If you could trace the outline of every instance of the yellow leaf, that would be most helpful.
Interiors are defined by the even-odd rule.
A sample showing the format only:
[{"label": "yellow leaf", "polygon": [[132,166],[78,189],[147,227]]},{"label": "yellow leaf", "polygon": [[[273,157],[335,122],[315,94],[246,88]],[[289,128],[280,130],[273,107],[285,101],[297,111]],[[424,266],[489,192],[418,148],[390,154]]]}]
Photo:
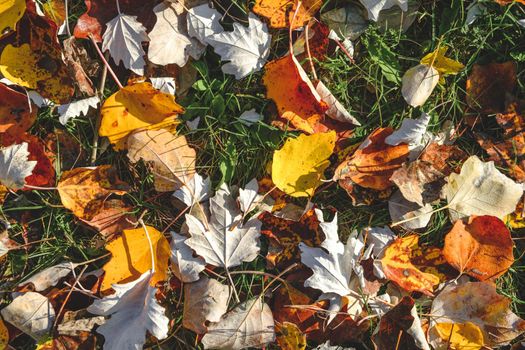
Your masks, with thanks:
[{"label": "yellow leaf", "polygon": [[295,139],[289,138],[281,149],[274,152],[272,168],[272,180],[279,189],[294,197],[301,197],[312,196],[316,188],[321,184],[321,180],[324,172],[329,165],[328,159],[333,152],[335,146],[336,136],[336,132],[332,131],[328,133],[318,133],[311,135],[301,135]]},{"label": "yellow leaf", "polygon": [[437,323],[434,328],[440,338],[448,344],[448,349],[455,350],[477,350],[482,348],[484,344],[484,338],[481,329],[473,323],[468,322],[466,323]]},{"label": "yellow leaf", "polygon": [[26,0],[0,0],[0,32],[4,32],[5,28],[15,29],[16,24],[24,14],[26,7]]},{"label": "yellow leaf", "polygon": [[[151,263],[151,254],[147,236],[143,227],[137,229],[123,230],[122,236],[117,238],[106,245],[106,249],[112,253],[112,257],[103,267],[105,274],[101,287],[101,291],[106,291],[111,288],[111,285],[117,283],[126,283],[135,280],[142,274],[152,268]],[[170,247],[168,242],[162,233],[150,226],[146,226],[153,247],[155,264],[155,273],[150,283],[154,286],[157,282],[167,280],[167,274],[168,262],[170,255]]]},{"label": "yellow leaf", "polygon": [[277,335],[276,339],[279,345],[282,350],[302,350],[306,349],[306,336],[299,328],[296,324],[288,322],[284,322],[281,324],[276,322],[276,331]]},{"label": "yellow leaf", "polygon": [[170,129],[178,123],[176,119],[177,115],[184,112],[183,108],[175,102],[175,98],[169,94],[163,93],[156,89],[149,82],[142,82],[125,87],[109,97],[104,103],[101,109],[101,125],[99,131],[99,136],[107,136],[117,150],[125,149],[127,136],[133,131],[137,129]]},{"label": "yellow leaf", "polygon": [[[433,66],[439,73],[441,80],[445,75],[452,74],[456,74],[460,72],[465,66],[458,61],[445,57],[448,47],[444,46],[437,49],[433,52],[428,54],[421,59],[420,63]],[[439,82],[442,83],[442,81]]]},{"label": "yellow leaf", "polygon": [[9,332],[2,319],[0,319],[0,350],[6,350],[9,342]]}]

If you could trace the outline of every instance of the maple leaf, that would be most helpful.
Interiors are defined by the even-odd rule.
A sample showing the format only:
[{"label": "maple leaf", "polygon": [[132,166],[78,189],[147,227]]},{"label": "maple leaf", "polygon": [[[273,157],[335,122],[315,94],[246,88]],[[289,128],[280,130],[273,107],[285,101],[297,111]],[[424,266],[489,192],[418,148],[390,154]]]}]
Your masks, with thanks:
[{"label": "maple leaf", "polygon": [[173,272],[182,282],[187,283],[194,282],[199,280],[199,273],[205,269],[205,264],[202,258],[193,256],[193,252],[185,242],[188,238],[174,232],[171,232],[172,240],[170,244],[171,252],[171,260],[174,266]]},{"label": "maple leaf", "polygon": [[208,331],[202,339],[202,343],[205,349],[243,349],[253,347],[259,348],[275,340],[274,321],[271,309],[268,305],[258,298],[255,298],[242,303],[231,311],[224,315],[220,321],[212,323],[208,326]]},{"label": "maple leaf", "polygon": [[96,108],[100,102],[99,96],[94,96],[88,98],[75,101],[67,104],[61,105],[57,107],[57,111],[59,115],[59,120],[62,125],[66,125],[69,120],[78,117],[82,115],[86,116],[90,108]]},{"label": "maple leaf", "polygon": [[431,66],[424,64],[420,64],[414,67],[413,67],[406,71],[402,79],[402,95],[408,104],[414,107],[422,106],[428,99],[439,82],[439,73],[437,69]]},{"label": "maple leaf", "polygon": [[15,189],[19,189],[25,186],[26,182],[25,179],[32,174],[37,162],[33,160],[28,160],[29,154],[28,147],[28,143],[22,141],[22,143],[9,146],[8,147],[0,148],[0,182],[8,188]]},{"label": "maple leaf", "polygon": [[361,2],[368,12],[368,18],[376,22],[378,21],[380,11],[385,10],[397,5],[401,8],[404,13],[408,10],[408,0],[359,0]]},{"label": "maple leaf", "polygon": [[138,21],[136,16],[132,16],[121,13],[107,23],[107,27],[103,35],[102,51],[108,50],[117,64],[122,61],[125,67],[140,75],[143,75],[145,62],[143,57],[145,53],[142,47],[142,42],[150,40],[146,32],[146,28]]},{"label": "maple leaf", "polygon": [[123,284],[113,284],[111,288],[115,289],[115,294],[96,300],[86,310],[92,314],[106,316],[111,316],[104,324],[97,328],[97,332],[105,337],[104,349],[112,350],[131,349],[142,349],[146,339],[146,330],[158,339],[166,339],[169,328],[169,320],[164,314],[165,310],[157,301],[155,295],[158,290],[150,285],[153,274],[149,269],[136,280]]},{"label": "maple leaf", "polygon": [[248,75],[259,70],[263,67],[270,52],[270,48],[271,36],[268,32],[267,26],[254,15],[250,13],[248,19],[250,26],[246,27],[238,23],[233,23],[233,32],[225,32],[212,35],[207,41],[214,49],[217,54],[220,55],[222,60],[230,62],[222,66],[222,71],[227,74],[232,74],[238,79],[242,79]]},{"label": "maple leaf", "polygon": [[173,194],[173,196],[181,201],[185,204],[190,207],[208,199],[211,194],[211,181],[209,177],[205,179],[196,172],[193,177],[188,181],[183,184],[181,188],[177,189]]},{"label": "maple leaf", "polygon": [[250,262],[256,258],[260,249],[260,244],[259,240],[261,223],[258,219],[254,218],[249,219],[246,223],[242,223],[242,216],[234,200],[231,195],[227,185],[223,184],[216,193],[210,200],[210,219],[203,222],[196,217],[190,214],[185,215],[189,231],[191,236],[186,242],[196,253],[204,258],[206,262],[215,266],[227,269],[231,267],[240,265],[243,262]]},{"label": "maple leaf", "polygon": [[225,30],[223,28],[219,22],[221,15],[217,10],[210,8],[208,4],[203,4],[189,9],[187,15],[187,30],[189,35],[199,40],[204,45],[208,44],[209,40],[213,35],[221,33]]}]

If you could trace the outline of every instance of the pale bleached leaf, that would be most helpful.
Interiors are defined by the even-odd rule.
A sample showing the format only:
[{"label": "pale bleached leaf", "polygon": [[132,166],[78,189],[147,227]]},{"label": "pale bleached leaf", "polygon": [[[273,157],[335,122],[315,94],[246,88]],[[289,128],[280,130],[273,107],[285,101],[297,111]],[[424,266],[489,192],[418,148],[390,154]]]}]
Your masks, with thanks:
[{"label": "pale bleached leaf", "polygon": [[202,343],[205,349],[229,349],[233,350],[242,349],[253,347],[260,348],[275,340],[274,319],[270,307],[259,298],[255,298],[247,301],[239,305],[231,311],[223,316],[219,322],[213,323],[208,326],[208,331],[202,339]]},{"label": "pale bleached leaf", "polygon": [[227,312],[230,293],[230,287],[222,284],[216,280],[203,276],[199,281],[192,283],[184,284],[184,293],[185,297],[184,301],[183,322],[183,326],[199,334],[203,334],[207,332],[206,322],[219,322],[222,316]]},{"label": "pale bleached leaf", "polygon": [[94,315],[111,316],[108,320],[95,331],[104,336],[104,350],[142,349],[146,339],[146,331],[158,339],[166,339],[169,328],[169,320],[164,314],[165,310],[157,301],[155,295],[158,289],[150,286],[152,271],[147,271],[136,280],[125,284],[112,284],[116,293],[94,301],[86,310]]},{"label": "pale bleached leaf", "polygon": [[79,117],[83,115],[86,116],[90,108],[96,108],[100,102],[99,96],[95,96],[75,101],[67,104],[57,106],[57,111],[59,115],[59,120],[62,125],[66,125],[69,120],[75,118]]},{"label": "pale bleached leaf", "polygon": [[44,296],[35,292],[27,292],[18,296],[8,305],[0,311],[3,320],[11,324],[36,340],[40,340],[44,336],[50,331],[55,319],[55,311],[49,300]]},{"label": "pale bleached leaf", "polygon": [[459,219],[473,215],[490,215],[502,218],[515,210],[517,204],[523,193],[523,187],[504,175],[496,169],[493,162],[483,162],[476,156],[471,156],[466,160],[461,169],[460,174],[452,173],[447,179],[447,183],[443,188],[443,192],[447,199],[450,218],[453,222]]},{"label": "pale bleached leaf", "polygon": [[184,283],[194,282],[199,280],[199,273],[205,269],[205,263],[203,259],[199,257],[194,257],[191,249],[185,242],[188,238],[175,232],[171,232],[172,240],[170,244],[171,250],[171,259],[174,268],[173,271],[176,277]]},{"label": "pale bleached leaf", "polygon": [[424,141],[427,128],[431,117],[427,114],[424,111],[419,119],[413,119],[407,118],[402,121],[402,125],[390,135],[385,139],[385,143],[394,146],[398,145],[401,143],[406,143],[413,148],[422,146]]},{"label": "pale bleached leaf", "polygon": [[81,332],[91,332],[95,326],[99,326],[105,323],[105,318],[102,316],[97,316],[95,317],[78,319],[76,320],[71,320],[60,323],[57,327],[57,330],[60,335],[77,336],[81,336]]},{"label": "pale bleached leaf", "polygon": [[384,10],[389,9],[396,5],[400,7],[402,11],[406,12],[408,9],[408,0],[359,0],[361,2],[368,12],[368,17],[369,19],[377,22],[379,15],[380,11]]},{"label": "pale bleached leaf", "polygon": [[36,274],[29,279],[21,283],[20,282],[20,286],[26,285],[30,283],[34,286],[34,290],[38,292],[46,290],[48,288],[57,284],[59,280],[65,277],[72,272],[77,265],[70,262],[64,262],[45,269]]},{"label": "pale bleached leaf", "polygon": [[152,86],[156,89],[160,90],[162,92],[167,93],[173,95],[175,95],[176,89],[176,82],[174,77],[150,77],[149,79],[151,82]]},{"label": "pale bleached leaf", "polygon": [[146,32],[146,28],[138,21],[136,16],[132,16],[120,13],[106,24],[106,29],[103,35],[102,51],[108,50],[117,64],[122,61],[125,67],[132,70],[135,74],[143,75],[145,63],[144,57],[145,53],[142,47],[142,42],[150,41]]},{"label": "pale bleached leaf", "polygon": [[190,56],[198,60],[206,48],[196,39],[190,37],[187,30],[186,15],[177,13],[174,4],[163,2],[154,7],[153,10],[157,18],[155,25],[149,34],[150,42],[148,50],[148,60],[155,64],[160,65],[176,64],[181,67],[185,66]]},{"label": "pale bleached leaf", "polygon": [[6,187],[12,189],[19,189],[25,187],[25,178],[31,175],[38,161],[28,160],[30,154],[28,150],[28,145],[25,141],[21,143],[9,146],[4,148],[0,148],[0,182]]},{"label": "pale bleached leaf", "polygon": [[263,119],[263,116],[259,113],[256,112],[255,109],[250,109],[252,110],[244,111],[239,117],[239,121],[244,124],[248,126],[252,125]]},{"label": "pale bleached leaf", "polygon": [[188,206],[192,206],[209,198],[211,194],[211,181],[209,177],[204,179],[202,176],[197,173],[195,173],[192,179],[184,183],[182,187],[174,192],[173,196],[181,201]]},{"label": "pale bleached leaf", "polygon": [[208,42],[223,61],[230,61],[222,66],[222,71],[227,74],[232,74],[238,79],[243,78],[252,73],[260,70],[265,64],[270,51],[271,36],[268,31],[267,25],[252,13],[250,13],[248,18],[250,26],[246,27],[238,23],[233,23],[233,32],[225,32],[213,35],[209,37]]},{"label": "pale bleached leaf", "polygon": [[409,69],[404,75],[402,79],[402,94],[407,103],[414,107],[422,106],[430,96],[439,81],[439,72],[434,67],[423,64],[420,64]]},{"label": "pale bleached leaf", "polygon": [[391,196],[388,203],[389,211],[392,221],[395,222],[411,219],[410,220],[399,225],[408,230],[413,230],[426,227],[430,221],[433,209],[431,205],[427,203],[423,206],[413,202],[408,201],[399,190]]},{"label": "pale bleached leaf", "polygon": [[255,209],[262,198],[263,197],[257,193],[259,188],[257,180],[254,178],[243,188],[239,189],[239,197],[238,199],[240,208],[243,213],[249,212]]},{"label": "pale bleached leaf", "polygon": [[210,200],[210,219],[203,222],[191,214],[186,214],[186,222],[191,236],[186,242],[196,253],[204,258],[206,262],[215,266],[220,267],[227,268],[239,265],[243,262],[250,262],[256,258],[260,249],[260,242],[259,242],[261,222],[256,218],[251,218],[245,223],[242,222],[242,216],[240,211],[237,207],[236,201],[232,197],[227,186],[224,183],[216,193]]},{"label": "pale bleached leaf", "polygon": [[325,85],[325,84],[319,81],[316,87],[316,91],[318,92],[322,99],[329,107],[326,113],[329,117],[333,119],[338,121],[352,124],[357,126],[361,125],[358,120],[353,117]]},{"label": "pale bleached leaf", "polygon": [[190,8],[187,14],[187,30],[189,35],[199,40],[204,45],[208,44],[208,39],[213,35],[221,33],[225,30],[223,28],[219,22],[221,15],[217,10],[211,8],[206,4]]}]

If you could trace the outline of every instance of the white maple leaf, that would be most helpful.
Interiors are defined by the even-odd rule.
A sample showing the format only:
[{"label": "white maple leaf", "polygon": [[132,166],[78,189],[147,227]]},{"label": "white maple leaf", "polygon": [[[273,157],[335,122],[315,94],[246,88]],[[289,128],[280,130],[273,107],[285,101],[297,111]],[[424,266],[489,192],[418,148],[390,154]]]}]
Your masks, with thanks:
[{"label": "white maple leaf", "polygon": [[176,89],[176,82],[174,77],[150,77],[149,79],[151,82],[152,86],[156,89],[160,90],[162,92],[167,93],[173,95],[175,95]]},{"label": "white maple leaf", "polygon": [[368,17],[369,19],[377,22],[379,16],[379,12],[393,7],[393,6],[398,5],[405,13],[408,9],[408,0],[359,0],[364,5],[368,12]]},{"label": "white maple leaf", "polygon": [[188,238],[175,232],[171,232],[172,240],[170,244],[171,250],[171,260],[174,265],[174,273],[178,279],[185,283],[194,282],[199,280],[199,273],[205,269],[205,264],[202,258],[198,257],[194,257],[191,249],[185,242]]},{"label": "white maple leaf", "polygon": [[391,145],[395,146],[401,143],[405,143],[414,146],[418,146],[422,144],[424,139],[424,135],[426,134],[426,130],[430,121],[431,116],[422,111],[421,117],[417,119],[413,119],[407,118],[402,121],[402,125],[390,135],[385,139],[385,143]]},{"label": "white maple leaf", "polygon": [[420,64],[407,70],[402,79],[402,95],[408,104],[414,107],[422,106],[430,96],[439,81],[439,72],[434,67],[423,64]]},{"label": "white maple leaf", "polygon": [[83,115],[87,115],[89,108],[96,108],[100,102],[99,96],[95,96],[75,101],[67,104],[57,106],[57,111],[59,115],[59,120],[62,125],[66,125],[69,120]]},{"label": "white maple leaf", "polygon": [[247,301],[239,305],[231,311],[224,315],[220,321],[215,323],[211,323],[208,327],[208,331],[202,339],[202,343],[205,349],[243,349],[253,347],[260,348],[275,340],[274,321],[270,307],[259,298],[255,298]]},{"label": "white maple leaf", "polygon": [[155,295],[158,289],[150,286],[150,282],[152,275],[151,269],[140,276],[137,280],[123,284],[113,284],[112,287],[116,293],[98,300],[88,307],[87,311],[95,315],[112,316],[104,324],[97,329],[97,332],[103,335],[105,340],[103,349],[107,350],[142,349],[146,339],[146,330],[158,339],[166,339],[169,328],[169,319],[164,315],[165,309],[158,304]]},{"label": "white maple leaf", "polygon": [[28,145],[25,141],[20,144],[16,144],[0,149],[0,183],[1,183],[8,188],[13,189],[19,189],[25,187],[25,178],[31,175],[38,161],[29,161],[28,157],[30,154],[28,150]]},{"label": "white maple leaf", "polygon": [[157,18],[155,25],[149,34],[150,42],[148,50],[148,60],[155,64],[160,65],[176,64],[181,67],[185,66],[190,56],[198,60],[206,48],[197,39],[190,38],[187,31],[186,18],[183,14],[179,15],[176,11],[173,4],[163,2],[153,8],[153,10]]},{"label": "white maple leaf", "polygon": [[225,32],[213,35],[209,37],[208,42],[223,61],[230,61],[222,66],[222,71],[227,74],[231,74],[240,79],[252,73],[261,69],[265,63],[270,51],[271,36],[268,31],[267,25],[260,20],[251,12],[248,19],[250,25],[246,27],[238,23],[233,23],[233,32]]},{"label": "white maple leaf", "polygon": [[239,189],[239,204],[241,211],[245,213],[250,211],[254,209],[257,204],[262,198],[262,196],[258,194],[258,188],[259,190],[258,184],[256,179],[254,178],[247,184],[244,189]]},{"label": "white maple leaf", "polygon": [[208,176],[205,180],[199,173],[195,173],[192,179],[184,183],[181,188],[180,188],[173,193],[174,197],[180,200],[185,204],[190,207],[198,203],[208,199],[211,193],[211,181]]},{"label": "white maple leaf", "polygon": [[206,222],[202,222],[196,217],[190,214],[186,214],[186,222],[191,236],[186,242],[196,253],[204,258],[206,262],[215,266],[227,268],[240,265],[243,262],[250,262],[256,258],[260,249],[260,242],[259,242],[261,222],[255,218],[249,219],[246,223],[242,223],[242,215],[230,193],[228,188],[224,183],[216,193],[210,200],[210,219]]},{"label": "white maple leaf", "polygon": [[202,44],[206,45],[208,43],[208,39],[213,35],[224,32],[224,30],[219,21],[222,15],[216,10],[211,8],[206,4],[205,4],[189,9],[187,15],[187,30],[189,35],[199,40]]},{"label": "white maple leaf", "polygon": [[149,37],[146,33],[146,28],[138,21],[136,16],[132,16],[120,13],[113,19],[106,23],[106,29],[103,35],[102,51],[108,50],[117,64],[122,61],[125,67],[140,75],[144,75],[144,70],[145,62],[144,57],[145,53],[142,47],[142,42],[149,41]]}]

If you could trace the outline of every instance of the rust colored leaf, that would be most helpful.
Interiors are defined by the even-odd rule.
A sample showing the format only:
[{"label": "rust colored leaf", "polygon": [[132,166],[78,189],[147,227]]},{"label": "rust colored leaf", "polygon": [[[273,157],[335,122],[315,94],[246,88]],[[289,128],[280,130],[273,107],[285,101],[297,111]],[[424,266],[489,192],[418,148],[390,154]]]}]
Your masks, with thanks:
[{"label": "rust colored leaf", "polygon": [[27,95],[14,90],[3,84],[0,84],[0,133],[7,133],[13,135],[19,135],[27,131],[33,124],[36,118],[37,110],[36,106],[31,106]]},{"label": "rust colored leaf", "polygon": [[408,291],[418,291],[430,296],[433,296],[433,286],[439,283],[440,279],[436,275],[422,271],[414,264],[413,260],[415,253],[418,249],[418,244],[419,236],[415,235],[411,235],[402,238],[398,238],[389,245],[384,252],[384,256],[381,260],[383,270],[387,278],[394,282],[402,288]]},{"label": "rust colored leaf", "polygon": [[94,228],[108,241],[123,230],[133,228],[137,218],[132,214],[133,208],[127,205],[120,199],[109,199],[100,204],[100,201],[94,201],[87,205],[84,211],[84,215],[90,220],[80,219],[88,225]]},{"label": "rust colored leaf", "polygon": [[510,61],[502,63],[493,63],[485,65],[475,64],[467,80],[466,87],[466,97],[468,105],[474,109],[483,113],[497,113],[505,111],[506,95],[513,92],[516,86],[517,80],[516,74],[517,70],[515,62]]},{"label": "rust colored leaf", "polygon": [[463,220],[458,220],[445,238],[444,255],[447,261],[458,270],[480,280],[492,280],[504,274],[514,262],[513,251],[513,244],[510,232],[505,225],[499,218],[491,216],[471,216],[466,224]]},{"label": "rust colored leaf", "polygon": [[367,188],[381,191],[387,189],[393,185],[390,179],[394,171],[400,168],[407,159],[409,152],[408,144],[400,144],[396,146],[392,146],[385,143],[385,139],[394,131],[390,128],[381,128],[374,131],[361,145],[357,150],[338,166],[335,172],[334,179],[339,180],[339,184],[350,193],[353,191],[349,185],[349,180],[354,184]]},{"label": "rust colored leaf", "polygon": [[[330,28],[326,25],[313,19],[308,25],[309,39],[306,38],[306,30],[301,37],[294,42],[294,52],[300,62],[306,59],[309,59],[308,48],[309,46],[311,58],[321,61],[325,60],[327,56],[329,44],[329,40],[328,36],[330,32]],[[307,61],[303,67],[306,67]]]},{"label": "rust colored leaf", "polygon": [[[253,8],[253,12],[268,19],[270,27],[280,29],[292,27],[294,29],[301,27],[309,21],[321,7],[323,3],[323,0],[303,0],[298,11],[298,0],[256,0],[255,4]],[[294,19],[294,14],[297,12]]]}]

